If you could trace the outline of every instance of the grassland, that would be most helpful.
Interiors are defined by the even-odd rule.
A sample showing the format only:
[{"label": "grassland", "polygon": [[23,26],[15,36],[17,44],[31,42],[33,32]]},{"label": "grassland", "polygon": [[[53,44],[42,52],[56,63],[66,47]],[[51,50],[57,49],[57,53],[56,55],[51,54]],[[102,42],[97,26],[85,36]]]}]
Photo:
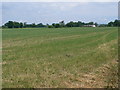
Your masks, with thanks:
[{"label": "grassland", "polygon": [[85,27],[81,28],[44,28],[10,29],[3,29],[3,61],[2,65],[3,69],[3,87],[5,88],[16,87],[23,88],[23,87],[27,88],[34,87],[57,87],[61,88],[68,87],[103,87],[108,85],[104,75],[107,75],[105,70],[111,65],[116,64],[117,54],[117,28],[113,28],[108,27],[104,28],[96,27],[97,28],[88,27]]}]

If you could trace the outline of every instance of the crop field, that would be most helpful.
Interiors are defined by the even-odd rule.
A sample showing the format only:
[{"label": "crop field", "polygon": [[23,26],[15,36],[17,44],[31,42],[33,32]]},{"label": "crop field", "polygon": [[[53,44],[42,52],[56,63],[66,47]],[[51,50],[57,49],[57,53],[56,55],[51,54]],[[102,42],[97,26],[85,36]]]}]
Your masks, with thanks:
[{"label": "crop field", "polygon": [[3,88],[18,88],[16,87],[23,88],[41,88],[45,87],[58,88],[70,88],[87,87],[85,88],[92,87],[98,88],[101,87],[105,87],[109,85],[109,78],[110,74],[111,76],[115,76],[114,74],[111,75],[111,74],[109,67],[113,67],[109,65],[116,65],[117,55],[118,55],[117,50],[118,50],[117,46],[118,36],[118,28],[116,27],[94,27],[96,28],[90,27],[78,27],[74,28],[33,28],[11,29],[3,29],[2,32],[3,37],[2,40],[2,48],[3,46],[2,53],[3,62],[2,65],[3,74],[2,76],[3,80],[2,84]]}]

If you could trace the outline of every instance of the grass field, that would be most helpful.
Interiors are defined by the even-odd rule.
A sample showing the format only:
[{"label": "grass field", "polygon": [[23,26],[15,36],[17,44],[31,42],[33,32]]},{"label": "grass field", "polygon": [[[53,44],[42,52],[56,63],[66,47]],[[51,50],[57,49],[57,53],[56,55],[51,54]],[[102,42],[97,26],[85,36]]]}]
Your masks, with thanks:
[{"label": "grass field", "polygon": [[26,87],[26,88],[35,87],[57,87],[61,88],[68,87],[103,87],[108,85],[105,75],[108,75],[105,73],[106,68],[113,64],[117,58],[117,30],[119,30],[115,27],[113,28],[107,27],[98,27],[94,28],[90,27],[86,27],[78,28],[80,27],[76,28],[44,28],[10,29],[3,29],[3,61],[2,65],[3,69],[3,87],[9,87],[7,88],[13,87],[17,87],[21,88]]}]

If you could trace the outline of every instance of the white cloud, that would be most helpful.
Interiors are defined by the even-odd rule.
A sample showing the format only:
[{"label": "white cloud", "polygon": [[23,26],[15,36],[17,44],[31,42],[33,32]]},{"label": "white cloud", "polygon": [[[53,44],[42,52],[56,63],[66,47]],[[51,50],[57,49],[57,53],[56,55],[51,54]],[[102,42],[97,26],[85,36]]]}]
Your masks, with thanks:
[{"label": "white cloud", "polygon": [[49,7],[55,8],[60,10],[63,11],[70,10],[70,9],[75,7],[79,5],[79,3],[52,3],[48,5],[50,6]]},{"label": "white cloud", "polygon": [[44,2],[37,3],[31,3],[28,2],[24,3],[3,3],[3,23],[7,22],[9,20],[21,21],[25,22],[25,21],[29,23],[33,23],[33,22],[37,23],[41,22],[45,24],[48,23],[58,22],[62,20],[66,21],[64,22],[73,21],[79,21],[77,20],[88,22],[88,21],[92,21],[100,23],[106,23],[117,18],[117,14],[118,10],[117,11],[118,4],[113,2],[114,3],[94,3],[84,2],[80,3],[76,2],[72,3],[74,2],[69,3],[71,2],[63,3],[64,2],[58,3],[53,2],[48,3]]}]

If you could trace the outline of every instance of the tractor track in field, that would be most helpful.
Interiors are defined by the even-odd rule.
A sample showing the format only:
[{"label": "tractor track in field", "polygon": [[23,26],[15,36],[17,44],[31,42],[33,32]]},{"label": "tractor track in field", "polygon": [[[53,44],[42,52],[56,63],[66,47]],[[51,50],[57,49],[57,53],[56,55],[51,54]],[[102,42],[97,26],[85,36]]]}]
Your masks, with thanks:
[{"label": "tractor track in field", "polygon": [[[109,33],[108,33],[103,36],[100,38],[93,41],[92,41],[85,43],[84,43],[80,45],[76,45],[76,48],[82,48],[83,46],[87,46],[88,45],[96,42],[97,41],[105,40],[105,39],[108,35],[112,33],[113,32]],[[3,50],[3,53],[9,51],[9,53],[13,51],[11,50]],[[94,48],[92,52],[96,51],[94,50]],[[86,53],[82,54],[84,55],[88,53]],[[19,52],[19,49],[16,51]],[[110,41],[113,42],[115,40]],[[99,44],[98,49],[100,46]],[[11,60],[9,63],[12,62]],[[109,43],[108,41],[107,43]],[[70,48],[72,48],[71,46]],[[91,52],[87,52],[89,53]],[[103,42],[103,44],[104,44],[104,43]],[[30,46],[30,48],[31,48],[31,47]],[[74,48],[74,47],[73,46],[73,48]],[[20,50],[21,50],[21,49],[20,48]],[[55,56],[56,56],[56,55],[55,54]],[[53,58],[53,57],[52,56],[52,58]],[[5,62],[5,64],[6,64],[6,63]]]},{"label": "tractor track in field", "polygon": [[[75,47],[79,48],[83,48],[81,47],[86,46],[97,41],[101,41],[101,39],[104,40],[105,40],[105,39],[108,35],[112,33],[113,32],[109,33],[100,38],[93,41],[91,41],[81,45],[78,45]],[[111,41],[106,43],[101,44],[98,46],[97,47],[97,48],[92,50],[91,52],[95,52],[97,50],[95,49],[100,49],[101,45],[105,45],[103,44],[107,45],[109,43],[117,42],[114,40]],[[9,51],[9,53],[13,51],[9,50],[3,50],[3,53]],[[9,61],[9,64],[13,62],[14,60],[10,61]],[[84,55],[88,53],[91,53],[89,52],[81,54]],[[8,60],[7,63],[5,62],[2,63],[5,64],[7,64],[8,63]],[[52,58],[56,57],[56,55],[53,57]],[[19,52],[18,49],[17,51]],[[72,48],[71,46],[70,48]]]},{"label": "tractor track in field", "polygon": [[[70,34],[63,37],[61,36],[62,34],[59,36],[55,35],[57,36],[52,35],[52,37],[50,36],[52,38],[46,38],[49,36],[40,38],[39,36],[32,37],[33,35],[26,37],[20,37],[23,39],[17,38],[15,41],[9,38],[8,43],[6,39],[3,44],[3,61],[0,65],[2,64],[3,66],[3,74],[4,72],[3,81],[3,87],[7,87],[7,85],[10,87],[24,87],[29,86],[27,87],[42,88],[46,88],[44,87],[51,88],[65,87],[70,88],[103,88],[107,86],[108,86],[108,84],[106,78],[110,74],[106,73],[110,70],[111,66],[111,65],[115,65],[117,64],[116,59],[116,47],[117,41],[115,37],[114,36],[115,34],[114,29],[113,31],[97,32],[91,33],[87,33],[84,35],[78,35],[78,33],[71,35]],[[112,38],[108,37],[112,36]]]},{"label": "tractor track in field", "polygon": [[[4,48],[17,46],[21,45],[19,46],[23,46],[27,45],[28,40],[29,42],[33,42],[30,44],[35,44],[39,43],[39,44],[47,41],[60,40],[69,39],[67,38],[72,39],[74,39],[82,37],[83,38],[87,36],[87,37],[91,36],[91,32],[90,34],[82,35],[76,35],[61,37],[57,37],[48,39],[40,40],[33,40],[34,39],[35,39],[36,38],[31,37],[30,37],[22,39],[12,40],[11,42],[11,40],[6,42],[8,43],[7,45],[4,45],[5,42],[3,42],[3,49]],[[97,35],[97,32],[93,33],[92,32],[92,36]],[[98,33],[101,34],[102,35],[103,34],[107,34],[103,32]],[[10,44],[12,41],[14,43]],[[37,37],[39,37],[38,35]],[[30,39],[32,38],[33,38],[33,39]]]}]

